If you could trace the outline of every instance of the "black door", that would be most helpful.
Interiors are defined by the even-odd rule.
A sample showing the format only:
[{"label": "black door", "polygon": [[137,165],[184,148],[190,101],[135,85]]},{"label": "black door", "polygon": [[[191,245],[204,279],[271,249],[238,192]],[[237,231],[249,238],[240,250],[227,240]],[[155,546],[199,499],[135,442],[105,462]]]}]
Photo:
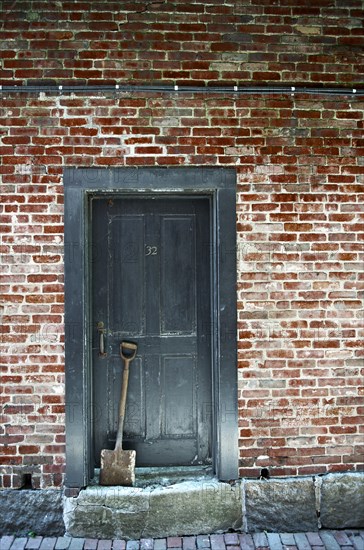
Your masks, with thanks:
[{"label": "black door", "polygon": [[[164,466],[211,463],[211,309],[209,200],[205,198],[99,198],[92,199],[92,231],[93,367],[93,427],[95,466],[99,465],[101,448],[113,448],[115,442],[122,369],[119,348],[121,340],[130,340],[138,344],[137,358],[131,363],[124,434],[124,449],[136,449],[138,466]],[[100,354],[100,336],[104,333],[105,355]]]}]

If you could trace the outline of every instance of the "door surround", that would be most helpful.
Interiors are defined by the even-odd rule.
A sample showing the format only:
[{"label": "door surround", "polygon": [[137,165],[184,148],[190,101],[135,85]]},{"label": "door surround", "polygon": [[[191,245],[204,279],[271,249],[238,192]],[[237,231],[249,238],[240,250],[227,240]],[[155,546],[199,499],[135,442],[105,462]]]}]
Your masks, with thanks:
[{"label": "door surround", "polygon": [[65,272],[65,363],[66,397],[66,474],[65,485],[69,492],[87,486],[93,476],[92,445],[92,416],[90,330],[91,311],[90,304],[90,228],[92,223],[89,204],[91,196],[115,194],[118,198],[134,195],[194,198],[196,195],[210,197],[211,210],[210,217],[212,268],[212,350],[213,420],[212,449],[214,474],[221,480],[238,479],[237,349],[236,292],[236,172],[231,168],[199,167],[129,167],[116,168],[65,168],[64,173],[65,211],[65,241],[64,250]]}]

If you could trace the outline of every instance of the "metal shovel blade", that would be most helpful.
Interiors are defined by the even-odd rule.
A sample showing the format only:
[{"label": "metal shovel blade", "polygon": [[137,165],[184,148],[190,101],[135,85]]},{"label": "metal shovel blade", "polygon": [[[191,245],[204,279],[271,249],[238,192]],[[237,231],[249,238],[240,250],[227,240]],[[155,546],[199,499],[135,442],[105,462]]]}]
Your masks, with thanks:
[{"label": "metal shovel blade", "polygon": [[126,450],[118,449],[114,450],[102,449],[101,454],[100,485],[115,486],[113,485],[133,486],[135,481],[135,474],[136,450]]}]

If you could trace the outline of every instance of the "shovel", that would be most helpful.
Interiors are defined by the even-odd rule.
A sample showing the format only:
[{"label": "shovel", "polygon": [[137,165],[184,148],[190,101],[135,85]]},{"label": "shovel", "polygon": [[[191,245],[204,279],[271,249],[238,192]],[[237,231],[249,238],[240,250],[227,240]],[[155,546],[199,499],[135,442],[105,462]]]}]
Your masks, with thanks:
[{"label": "shovel", "polygon": [[137,350],[137,344],[123,341],[120,345],[120,355],[124,363],[122,382],[121,395],[119,407],[119,416],[115,450],[101,449],[100,485],[115,486],[115,485],[132,486],[135,481],[135,472],[136,450],[122,450],[123,431],[126,403],[129,374],[129,364],[135,357]]}]

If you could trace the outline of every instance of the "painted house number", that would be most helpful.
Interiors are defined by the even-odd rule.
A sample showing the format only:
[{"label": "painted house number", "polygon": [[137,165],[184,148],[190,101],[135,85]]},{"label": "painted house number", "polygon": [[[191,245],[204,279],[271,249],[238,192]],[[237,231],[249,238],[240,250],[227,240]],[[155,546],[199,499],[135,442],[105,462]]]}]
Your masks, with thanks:
[{"label": "painted house number", "polygon": [[158,254],[158,247],[156,246],[146,246],[145,249],[145,255],[148,256],[154,256]]}]

